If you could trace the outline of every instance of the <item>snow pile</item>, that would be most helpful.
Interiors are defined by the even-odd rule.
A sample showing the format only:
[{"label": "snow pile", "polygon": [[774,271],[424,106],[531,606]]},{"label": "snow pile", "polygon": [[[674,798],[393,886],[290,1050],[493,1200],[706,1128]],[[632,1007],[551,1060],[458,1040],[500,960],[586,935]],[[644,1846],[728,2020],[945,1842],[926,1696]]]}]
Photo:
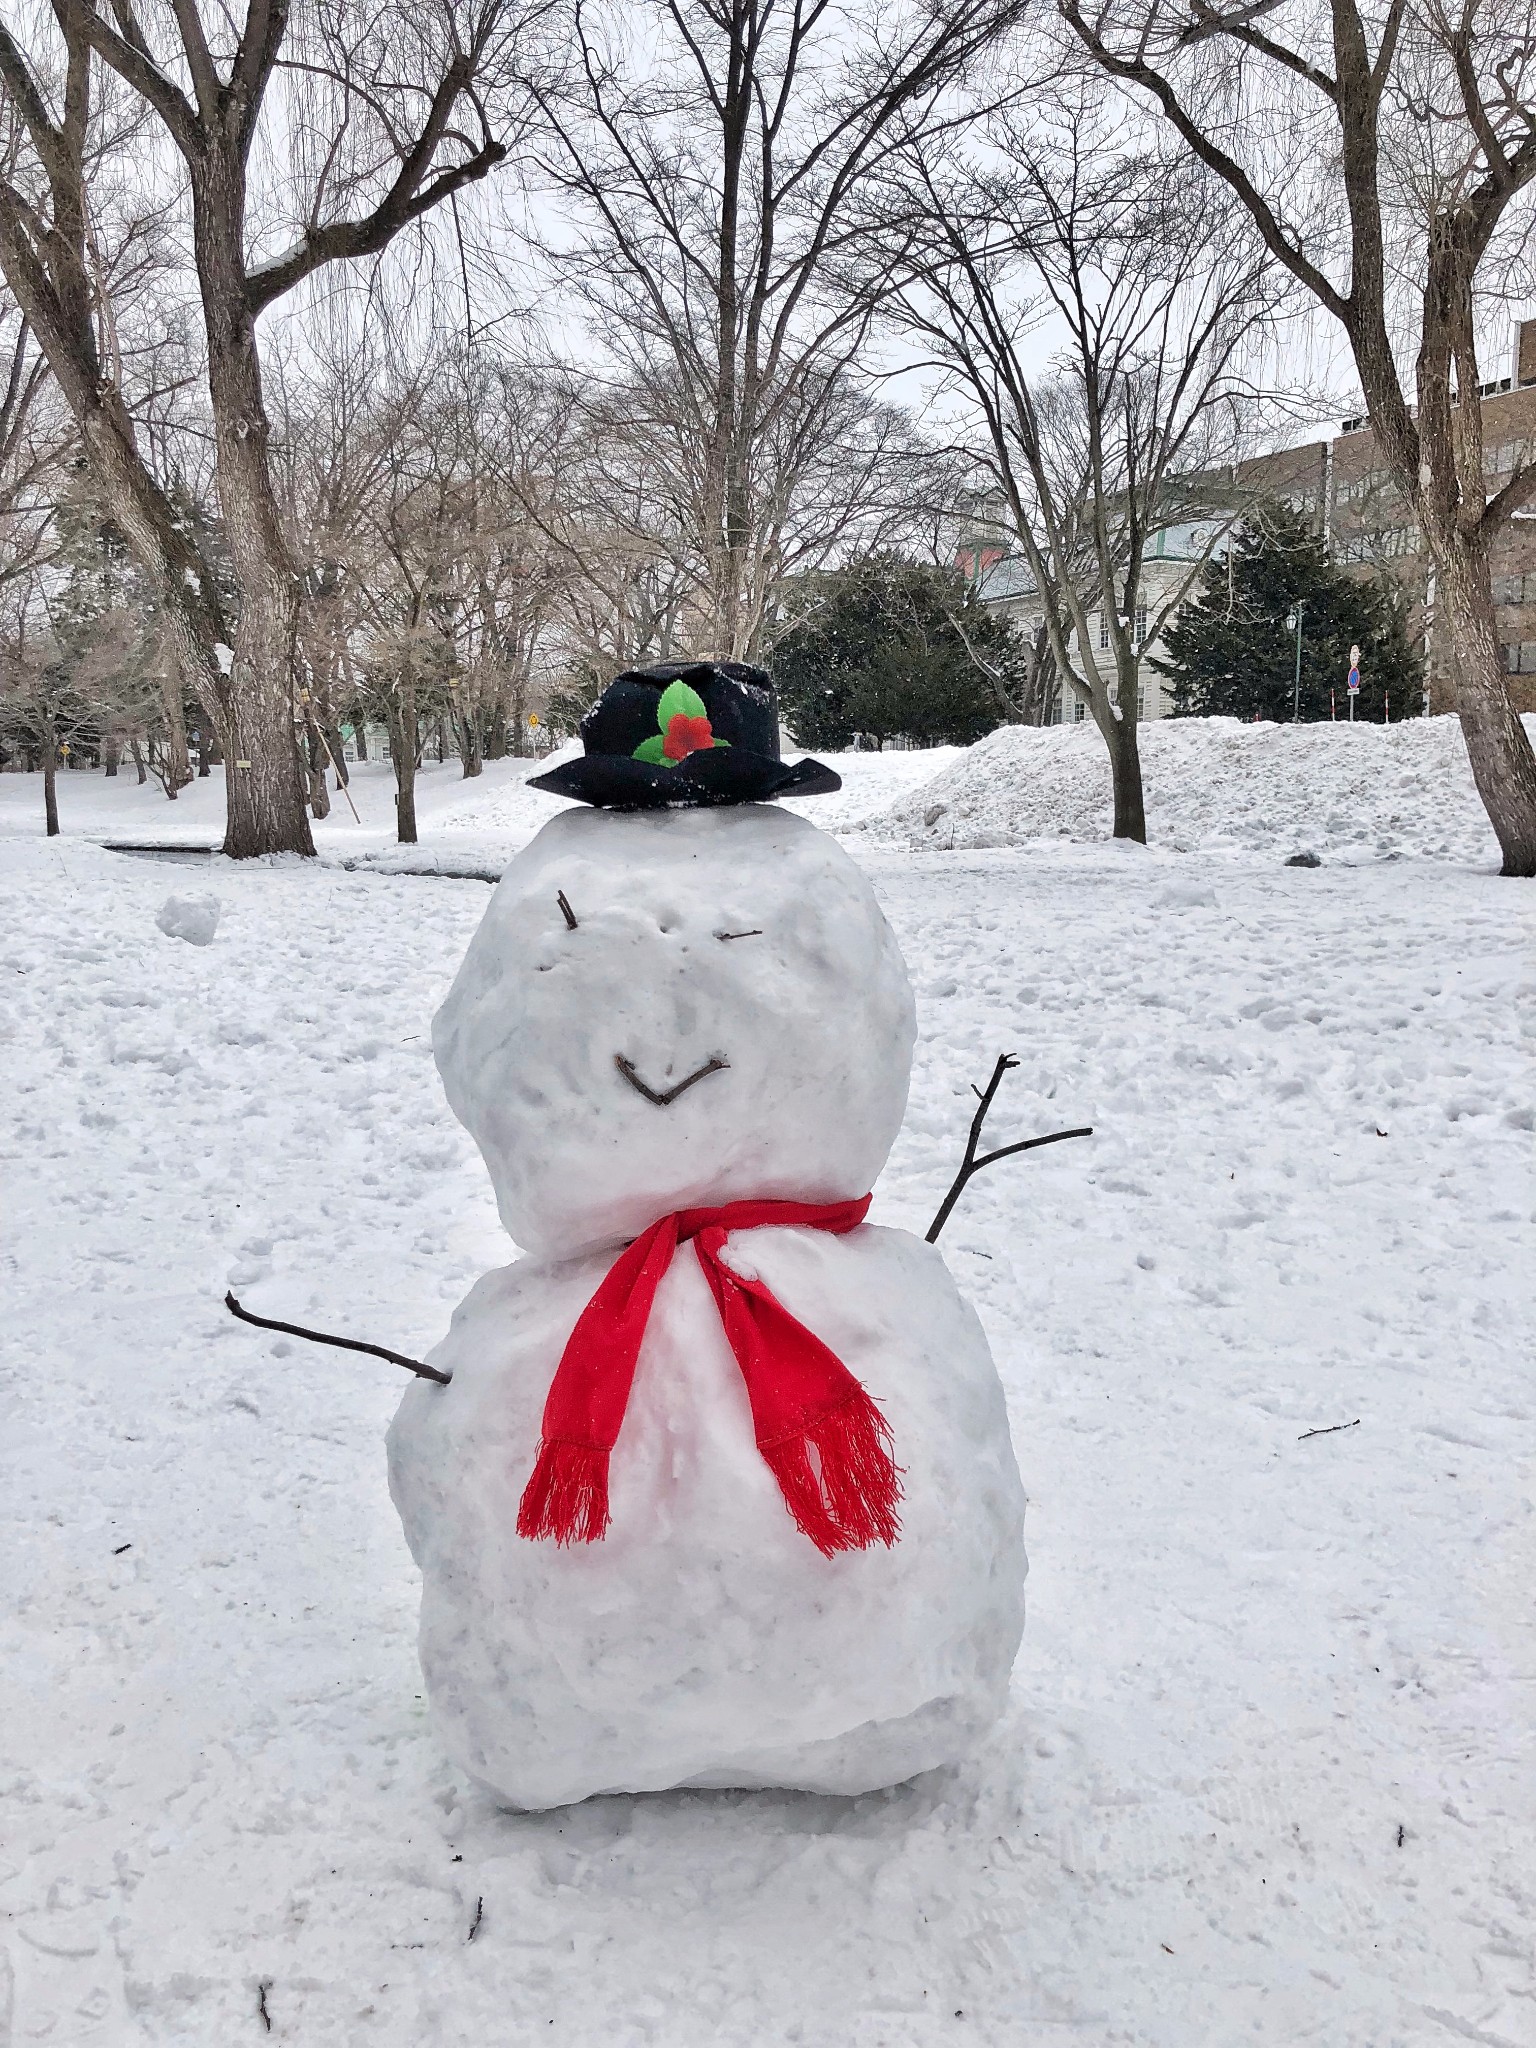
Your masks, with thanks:
[{"label": "snow pile", "polygon": [[[1481,863],[1497,858],[1496,843],[1475,789],[1458,721],[1450,716],[1387,726],[1339,723],[1301,725],[1249,724],[1225,718],[1156,721],[1141,728],[1141,746],[1148,838],[1174,850],[1234,848],[1287,854],[1302,849],[1361,859],[1403,854]],[[1101,840],[1112,831],[1110,764],[1097,728],[1086,723],[1052,728],[1003,727],[978,743],[951,766],[859,828],[908,847],[977,848],[1013,845],[1044,837]]]},{"label": "snow pile", "polygon": [[210,894],[183,897],[173,896],[167,898],[156,914],[155,922],[159,930],[166,935],[199,946],[210,945],[216,933],[221,913],[220,899]]}]

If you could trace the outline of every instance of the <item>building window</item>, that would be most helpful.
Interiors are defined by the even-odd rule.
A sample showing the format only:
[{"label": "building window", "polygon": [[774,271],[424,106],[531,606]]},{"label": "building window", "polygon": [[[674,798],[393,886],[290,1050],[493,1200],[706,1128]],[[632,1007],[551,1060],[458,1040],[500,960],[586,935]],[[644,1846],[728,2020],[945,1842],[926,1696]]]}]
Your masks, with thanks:
[{"label": "building window", "polygon": [[1497,576],[1492,579],[1492,597],[1495,605],[1517,605],[1536,601],[1536,573],[1524,575],[1516,574]]},{"label": "building window", "polygon": [[1365,563],[1420,554],[1423,548],[1422,535],[1416,524],[1398,527],[1346,533],[1339,538],[1334,549],[1336,559],[1344,563]]},{"label": "building window", "polygon": [[1506,673],[1515,674],[1536,674],[1536,641],[1502,646],[1501,652]]},{"label": "building window", "polygon": [[1529,443],[1522,441],[1512,441],[1484,450],[1484,473],[1490,476],[1510,473],[1526,458],[1529,451]]},{"label": "building window", "polygon": [[1109,625],[1107,612],[1101,610],[1098,621],[1098,645],[1100,650],[1106,650],[1109,645]]},{"label": "building window", "polygon": [[1136,605],[1134,621],[1135,644],[1138,649],[1144,646],[1147,637],[1148,609],[1144,600]]},{"label": "building window", "polygon": [[1138,686],[1137,697],[1137,716],[1138,720],[1144,719],[1146,715],[1146,691],[1145,686]]},{"label": "building window", "polygon": [[1080,698],[1074,701],[1074,722],[1083,722],[1086,716],[1086,705]]}]

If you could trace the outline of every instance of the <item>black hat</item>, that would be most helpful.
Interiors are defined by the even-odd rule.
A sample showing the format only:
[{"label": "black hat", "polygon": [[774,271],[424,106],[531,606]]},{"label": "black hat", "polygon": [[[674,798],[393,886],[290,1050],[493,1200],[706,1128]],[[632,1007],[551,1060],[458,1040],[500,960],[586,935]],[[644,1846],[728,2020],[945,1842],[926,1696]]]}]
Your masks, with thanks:
[{"label": "black hat", "polygon": [[619,674],[580,723],[585,754],[529,779],[529,785],[599,806],[629,808],[716,805],[761,801],[777,796],[829,793],[842,787],[839,775],[811,758],[790,765],[781,761],[776,694],[767,670],[739,663],[678,661],[629,670]]}]

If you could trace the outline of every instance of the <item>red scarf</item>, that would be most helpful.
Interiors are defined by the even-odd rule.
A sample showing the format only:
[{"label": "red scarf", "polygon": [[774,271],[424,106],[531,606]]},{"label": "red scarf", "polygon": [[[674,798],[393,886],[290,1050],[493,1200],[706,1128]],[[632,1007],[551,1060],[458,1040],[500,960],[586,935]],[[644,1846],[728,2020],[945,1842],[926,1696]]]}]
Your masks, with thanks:
[{"label": "red scarf", "polygon": [[748,1393],[758,1450],[772,1471],[797,1526],[825,1555],[897,1541],[901,1487],[887,1423],[873,1399],[829,1348],[786,1311],[762,1281],[744,1278],[720,1260],[720,1250],[731,1231],[799,1224],[845,1235],[863,1222],[872,1197],[827,1206],[780,1201],[745,1201],[666,1215],[623,1250],[578,1320],[563,1353],[545,1404],[537,1462],[520,1503],[517,1532],[529,1540],[551,1536],[560,1544],[600,1541],[609,1524],[608,1465],[629,1400],[635,1367],[657,1287],[681,1242],[692,1239]]}]

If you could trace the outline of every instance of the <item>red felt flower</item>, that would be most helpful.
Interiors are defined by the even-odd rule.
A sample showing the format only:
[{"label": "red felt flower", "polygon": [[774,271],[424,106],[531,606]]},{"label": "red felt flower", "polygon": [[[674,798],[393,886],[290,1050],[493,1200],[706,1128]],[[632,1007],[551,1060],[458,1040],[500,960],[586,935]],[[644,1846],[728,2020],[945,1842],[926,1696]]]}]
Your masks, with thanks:
[{"label": "red felt flower", "polygon": [[714,743],[710,721],[707,716],[693,717],[680,713],[670,717],[663,740],[663,753],[668,760],[680,761],[695,751],[711,749]]}]

